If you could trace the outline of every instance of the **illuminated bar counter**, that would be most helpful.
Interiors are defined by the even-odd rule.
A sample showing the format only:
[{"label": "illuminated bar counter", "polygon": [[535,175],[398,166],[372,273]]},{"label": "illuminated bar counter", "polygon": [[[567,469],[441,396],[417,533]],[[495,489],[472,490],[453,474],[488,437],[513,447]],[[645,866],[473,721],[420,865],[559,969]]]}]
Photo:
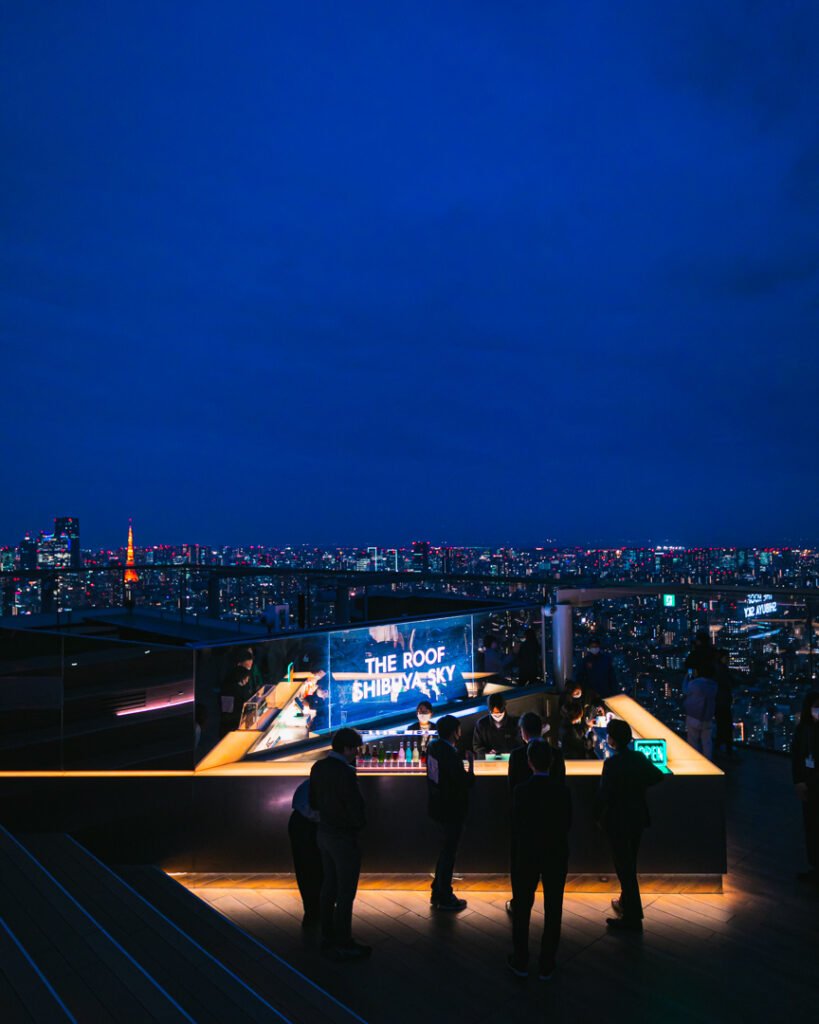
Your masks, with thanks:
[{"label": "illuminated bar counter", "polygon": [[[292,868],[287,832],[293,792],[327,748],[325,736],[297,753],[284,748],[280,756],[251,754],[264,732],[243,729],[227,735],[192,772],[0,772],[0,796],[4,809],[4,824],[19,831],[69,831],[99,855],[115,863],[154,863],[176,872],[291,872]],[[644,834],[639,866],[645,874],[721,876],[726,870],[723,773],[629,697],[621,695],[606,701],[609,710],[629,723],[636,737],[666,741],[668,777],[648,795],[653,824]],[[361,837],[365,873],[429,873],[437,856],[438,836],[427,814],[427,786],[424,771],[404,768],[360,771],[358,780],[366,803],[368,824]],[[507,873],[509,858],[510,795],[506,761],[476,761],[470,808],[455,868],[460,873]],[[609,876],[613,870],[605,838],[593,821],[603,760],[567,761],[567,781],[573,797],[573,824],[570,836],[570,873]],[[506,699],[511,714],[537,709],[553,715],[557,695],[515,690]],[[485,707],[474,706],[461,712],[465,736]]]}]

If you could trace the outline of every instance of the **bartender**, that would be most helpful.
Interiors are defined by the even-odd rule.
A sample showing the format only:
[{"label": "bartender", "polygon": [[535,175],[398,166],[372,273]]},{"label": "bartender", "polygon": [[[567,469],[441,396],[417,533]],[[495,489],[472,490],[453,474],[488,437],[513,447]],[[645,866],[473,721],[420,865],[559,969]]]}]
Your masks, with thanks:
[{"label": "bartender", "polygon": [[426,700],[421,700],[417,706],[416,711],[416,717],[415,721],[410,723],[407,730],[409,732],[422,732],[431,735],[434,731],[435,727],[432,721],[433,708],[430,702]]},{"label": "bartender", "polygon": [[476,757],[484,757],[488,754],[509,754],[519,743],[517,719],[507,713],[505,699],[502,694],[493,694],[488,699],[488,714],[478,720],[473,735],[473,749]]}]

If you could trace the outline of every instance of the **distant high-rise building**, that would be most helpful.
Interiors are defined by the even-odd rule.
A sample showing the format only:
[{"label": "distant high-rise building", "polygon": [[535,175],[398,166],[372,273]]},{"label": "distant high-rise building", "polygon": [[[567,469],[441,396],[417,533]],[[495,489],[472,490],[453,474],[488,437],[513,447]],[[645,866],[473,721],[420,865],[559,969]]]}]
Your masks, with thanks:
[{"label": "distant high-rise building", "polygon": [[136,583],[139,579],[138,575],[134,568],[135,562],[132,524],[129,522],[126,561],[126,570],[124,578],[124,583]]},{"label": "distant high-rise building", "polygon": [[427,541],[412,541],[412,567],[414,571],[421,572],[428,572],[430,568],[430,543]]},{"label": "distant high-rise building", "polygon": [[37,566],[44,568],[70,568],[70,542],[67,537],[42,533],[37,544]]},{"label": "distant high-rise building", "polygon": [[67,539],[69,550],[69,564],[71,569],[79,569],[82,564],[80,542],[80,528],[79,519],[75,517],[57,517],[54,521],[54,537]]},{"label": "distant high-rise building", "polygon": [[38,562],[38,542],[27,533],[19,544],[19,566],[21,570],[36,569]]}]

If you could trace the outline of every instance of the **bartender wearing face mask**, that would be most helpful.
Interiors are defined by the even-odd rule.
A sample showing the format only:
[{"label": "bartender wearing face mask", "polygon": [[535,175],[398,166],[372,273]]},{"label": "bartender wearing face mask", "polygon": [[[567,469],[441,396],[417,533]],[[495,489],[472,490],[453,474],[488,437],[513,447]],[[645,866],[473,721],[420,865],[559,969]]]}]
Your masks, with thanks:
[{"label": "bartender wearing face mask", "polygon": [[432,721],[433,708],[429,701],[423,700],[417,705],[416,712],[416,721],[411,723],[408,730],[413,732],[418,731],[427,732],[431,734],[435,731]]},{"label": "bartender wearing face mask", "polygon": [[476,757],[484,757],[488,754],[510,753],[518,744],[518,720],[507,713],[503,694],[493,694],[488,699],[488,707],[489,713],[478,720],[473,735],[473,749]]}]

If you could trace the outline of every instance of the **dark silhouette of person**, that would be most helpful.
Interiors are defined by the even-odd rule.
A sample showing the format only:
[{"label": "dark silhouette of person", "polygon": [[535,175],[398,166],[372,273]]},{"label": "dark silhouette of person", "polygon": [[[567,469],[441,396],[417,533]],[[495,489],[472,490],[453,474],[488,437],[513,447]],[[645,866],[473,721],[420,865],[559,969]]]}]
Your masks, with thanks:
[{"label": "dark silhouette of person", "polygon": [[608,837],[615,868],[621,887],[620,898],[611,901],[617,917],[607,919],[607,925],[613,930],[642,930],[643,912],[637,876],[637,862],[640,843],[644,828],[651,824],[645,793],[648,788],[662,781],[664,775],[642,753],[628,749],[632,739],[631,727],[624,721],[612,718],[607,727],[608,742],[614,753],[604,762],[597,804],[597,821]]},{"label": "dark silhouette of person", "polygon": [[792,776],[797,797],[801,802],[807,855],[809,870],[797,874],[798,880],[819,884],[819,692],[811,691],[805,695],[798,725],[794,732],[791,749],[792,763]]},{"label": "dark silhouette of person", "polygon": [[525,633],[517,655],[518,667],[518,684],[525,686],[539,682],[542,677],[542,655],[541,648],[535,629],[529,628]]},{"label": "dark silhouette of person", "polygon": [[484,757],[489,753],[509,753],[518,744],[518,726],[517,719],[507,713],[505,699],[502,694],[491,694],[487,701],[489,713],[478,720],[473,733],[473,752],[478,757]]},{"label": "dark silhouette of person", "polygon": [[571,797],[565,781],[549,777],[553,751],[544,739],[534,739],[527,744],[527,755],[532,776],[517,786],[513,795],[512,828],[514,857],[511,876],[513,896],[513,952],[508,959],[508,967],[517,976],[528,975],[529,953],[528,944],[531,910],[538,884],[542,882],[544,905],[544,924],[539,957],[539,978],[548,981],[555,968],[555,959],[560,937],[563,899],[568,863],[568,834],[571,823]]},{"label": "dark silhouette of person", "polygon": [[474,766],[472,753],[467,751],[468,771],[458,748],[461,735],[460,721],[450,714],[439,719],[437,726],[437,738],[430,743],[427,754],[428,811],[430,817],[437,825],[440,833],[441,845],[432,884],[431,905],[436,910],[457,912],[466,908],[467,901],[456,897],[452,888],[452,878],[457,850],[468,809],[469,790],[474,784]]},{"label": "dark silhouette of person", "polygon": [[[529,764],[527,747],[532,740],[543,738],[543,721],[539,715],[531,711],[523,714],[519,720],[521,743],[510,754],[508,765],[508,780],[512,797],[517,786],[532,777],[532,770]],[[559,750],[552,748],[552,761],[549,774],[554,779],[564,781],[566,776],[565,760]],[[513,899],[506,900],[506,910],[510,915],[513,910]],[[515,856],[513,831],[510,863],[514,864]]]},{"label": "dark silhouette of person", "polygon": [[483,671],[505,679],[514,663],[515,659],[513,655],[503,655],[497,637],[489,634],[484,639]]},{"label": "dark silhouette of person", "polygon": [[620,691],[614,670],[612,658],[610,654],[602,650],[599,639],[592,637],[589,642],[586,654],[582,660],[577,675],[577,681],[582,687],[584,692],[594,692],[599,698],[604,699],[615,695]]},{"label": "dark silhouette of person", "polygon": [[317,842],[317,833],[319,813],[310,806],[310,783],[308,778],[298,786],[294,793],[292,801],[292,811],[288,824],[288,832],[297,883],[302,900],[304,913],[302,927],[316,926],[320,921],[320,897],[323,875],[321,855]]},{"label": "dark silhouette of person", "polygon": [[244,704],[252,697],[254,692],[251,685],[251,670],[241,664],[237,664],[229,669],[221,687],[220,702],[221,711],[220,716],[220,736],[224,736],[229,732],[238,729]]},{"label": "dark silhouette of person", "polygon": [[560,749],[564,759],[568,760],[587,759],[594,757],[592,745],[588,738],[589,729],[584,716],[586,710],[580,700],[570,700],[561,708],[558,736]]},{"label": "dark silhouette of person", "polygon": [[717,686],[714,721],[715,725],[714,751],[718,753],[722,747],[729,756],[733,749],[732,691],[733,687],[733,675],[730,668],[730,659],[729,652],[720,649],[717,653],[714,678]]},{"label": "dark silhouette of person", "polygon": [[323,875],[320,897],[320,916],[323,952],[341,962],[371,955],[371,947],[356,942],[352,937],[352,913],[360,872],[361,858],[357,835],[365,825],[365,805],[359,789],[354,764],[357,749],[362,743],[361,735],[351,728],[342,728],[333,736],[331,752],[313,765],[310,776],[310,806],[319,813],[317,843],[321,856]]},{"label": "dark silhouette of person", "polygon": [[717,653],[710,639],[708,632],[700,629],[695,635],[691,649],[684,663],[684,668],[693,670],[696,677],[713,678],[716,670]]}]

